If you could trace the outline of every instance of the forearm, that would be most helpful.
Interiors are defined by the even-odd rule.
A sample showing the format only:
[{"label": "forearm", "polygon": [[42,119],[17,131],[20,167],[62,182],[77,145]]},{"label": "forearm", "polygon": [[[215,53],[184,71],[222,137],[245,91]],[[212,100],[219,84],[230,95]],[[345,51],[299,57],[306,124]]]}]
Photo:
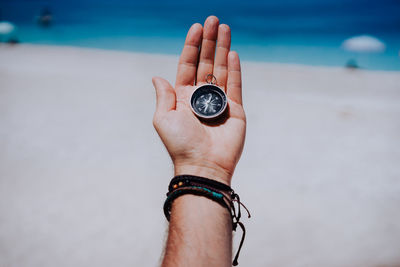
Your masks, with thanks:
[{"label": "forearm", "polygon": [[[246,127],[246,119],[242,104],[240,60],[237,53],[230,51],[231,36],[229,25],[219,25],[219,20],[214,16],[209,16],[203,26],[195,23],[188,32],[179,62],[175,88],[165,79],[157,77],[153,78],[157,100],[153,123],[173,161],[175,169],[175,176],[184,175],[198,176],[193,184],[189,179],[177,184],[170,184],[164,208],[165,216],[170,220],[169,233],[162,265],[163,267],[178,266],[215,266],[232,266],[232,226],[236,229],[238,225],[244,230],[243,225],[239,222],[240,212],[236,213],[233,201],[237,201],[240,208],[240,199],[230,187],[233,172],[243,149]],[[199,89],[202,84],[208,83],[207,78],[211,75],[215,80],[215,84],[210,83],[210,87],[217,86],[228,103],[229,110],[211,121],[199,119],[198,114],[191,109],[191,94]],[[237,255],[233,261],[237,265]],[[244,241],[244,234],[240,244]]]},{"label": "forearm", "polygon": [[227,209],[221,206],[220,204],[205,197],[193,195],[183,195],[174,201],[172,207],[168,238],[164,257],[162,267],[177,266],[219,266],[231,266],[232,254],[232,224],[230,215]]}]

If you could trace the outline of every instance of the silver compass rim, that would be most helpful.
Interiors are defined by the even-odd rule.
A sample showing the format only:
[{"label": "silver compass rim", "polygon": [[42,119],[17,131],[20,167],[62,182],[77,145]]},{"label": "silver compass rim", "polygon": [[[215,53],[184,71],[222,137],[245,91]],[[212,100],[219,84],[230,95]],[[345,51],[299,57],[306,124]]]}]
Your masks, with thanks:
[{"label": "silver compass rim", "polygon": [[[190,99],[190,107],[193,113],[198,117],[204,119],[213,119],[218,117],[224,113],[226,109],[228,102],[227,96],[224,90],[218,86],[214,84],[208,83],[209,84],[204,84],[197,87],[192,93]],[[198,113],[193,107],[192,102],[193,104],[193,97],[196,91],[202,88],[203,87],[208,87],[206,86],[211,86],[216,88],[221,92],[224,97],[223,98],[223,105],[222,109],[218,112],[212,115],[208,116]]]}]

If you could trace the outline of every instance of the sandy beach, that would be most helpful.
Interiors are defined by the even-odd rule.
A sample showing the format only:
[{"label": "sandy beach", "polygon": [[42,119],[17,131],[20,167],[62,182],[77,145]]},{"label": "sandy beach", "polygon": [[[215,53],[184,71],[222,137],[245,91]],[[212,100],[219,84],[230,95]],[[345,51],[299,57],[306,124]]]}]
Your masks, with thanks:
[{"label": "sandy beach", "polygon": [[[174,83],[178,56],[121,52],[67,47],[22,45],[8,46],[2,44],[0,48],[0,267],[17,267],[158,266],[161,256],[167,223],[162,212],[162,206],[169,181],[173,174],[170,159],[152,126],[152,119],[155,106],[155,93],[151,83],[152,76],[161,76]],[[235,173],[232,186],[252,213],[252,219],[242,219],[248,231],[239,261],[239,266],[322,267],[400,267],[400,72],[390,72],[247,62],[243,62],[244,102],[248,123],[245,149]],[[235,249],[239,241],[239,234],[235,239]]]}]

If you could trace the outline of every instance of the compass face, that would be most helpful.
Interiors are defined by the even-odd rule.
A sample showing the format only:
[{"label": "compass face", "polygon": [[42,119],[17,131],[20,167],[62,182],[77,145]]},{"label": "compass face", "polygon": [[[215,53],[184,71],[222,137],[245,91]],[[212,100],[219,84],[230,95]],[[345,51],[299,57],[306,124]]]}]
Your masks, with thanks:
[{"label": "compass face", "polygon": [[214,85],[210,84],[205,85],[201,86],[195,90],[191,98],[191,106],[193,111],[197,116],[202,118],[207,119],[215,118],[222,114],[225,110],[227,105],[227,101],[225,92],[220,88]]}]

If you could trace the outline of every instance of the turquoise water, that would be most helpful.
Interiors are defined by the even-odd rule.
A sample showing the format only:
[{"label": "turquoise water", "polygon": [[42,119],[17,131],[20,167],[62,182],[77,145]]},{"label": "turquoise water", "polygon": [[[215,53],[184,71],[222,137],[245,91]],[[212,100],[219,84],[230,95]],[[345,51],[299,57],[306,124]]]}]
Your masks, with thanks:
[{"label": "turquoise water", "polygon": [[[296,1],[286,0],[278,2],[250,0],[245,3],[241,1],[208,1],[196,2],[174,1],[166,3],[162,1],[149,1],[145,3],[133,1],[120,0],[109,2],[103,0],[93,1],[86,0],[78,1],[23,1],[19,0],[9,1],[0,0],[0,19],[10,21],[18,25],[18,37],[21,42],[38,44],[65,45],[140,52],[179,54],[188,28],[195,22],[202,22],[210,14],[218,15],[222,23],[228,23],[232,29],[232,49],[237,50],[243,59],[260,61],[332,66],[344,66],[349,59],[355,59],[361,68],[379,70],[400,70],[400,2],[386,0],[378,2],[356,0],[352,1],[331,0],[327,1],[306,0]],[[384,41],[387,47],[383,53],[371,54],[361,54],[344,51],[339,47],[344,39],[361,34],[371,34]],[[37,25],[35,19],[45,6],[50,10],[54,18],[52,26],[44,28]]]}]

